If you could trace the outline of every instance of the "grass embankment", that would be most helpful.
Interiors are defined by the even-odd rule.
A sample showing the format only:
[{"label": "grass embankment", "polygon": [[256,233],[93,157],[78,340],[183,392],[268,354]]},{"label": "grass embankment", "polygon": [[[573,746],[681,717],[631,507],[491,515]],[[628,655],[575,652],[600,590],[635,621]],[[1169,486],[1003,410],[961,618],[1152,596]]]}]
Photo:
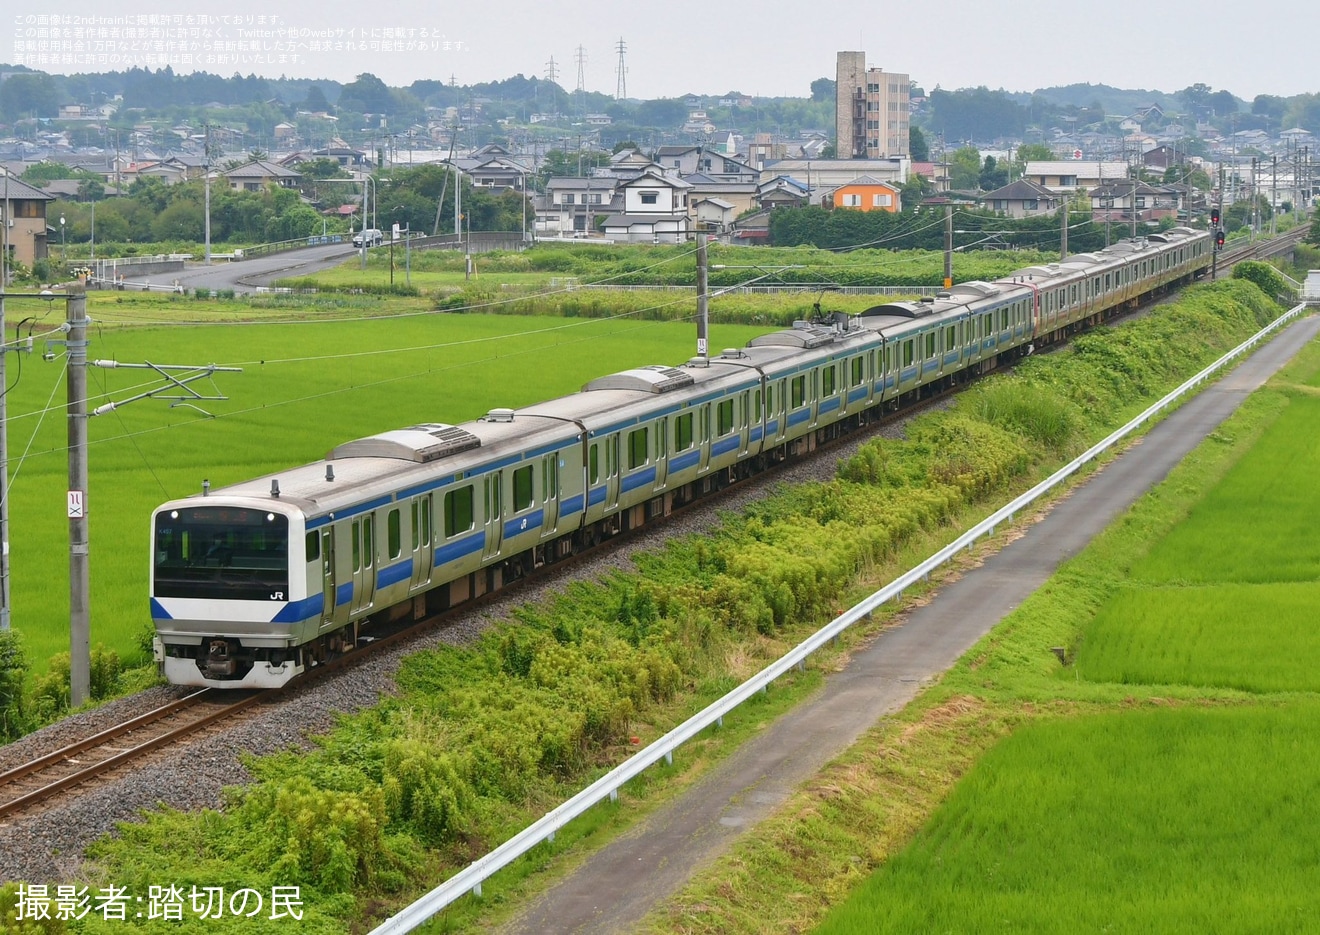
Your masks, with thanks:
[{"label": "grass embankment", "polygon": [[[991,382],[960,398],[952,412],[923,417],[904,441],[876,440],[846,466],[839,481],[784,491],[708,536],[685,539],[638,563],[640,572],[597,585],[578,585],[548,607],[532,608],[472,646],[418,654],[399,673],[399,694],[371,712],[348,718],[309,755],[272,757],[252,766],[262,782],[233,794],[225,812],[194,815],[160,813],[96,848],[99,864],[87,874],[138,891],[165,879],[177,885],[303,886],[311,931],[339,931],[350,920],[380,914],[484,851],[613,764],[632,748],[628,737],[651,738],[732,686],[836,612],[857,589],[909,562],[912,552],[955,535],[953,527],[985,512],[984,502],[1033,478],[1140,403],[1119,391],[1158,392],[1277,312],[1246,283],[1197,290],[1179,307],[1115,332],[1086,338],[1073,351],[1029,362],[1013,379]],[[635,812],[600,809],[541,853],[486,884],[484,903],[464,900],[436,923],[444,928],[483,927],[537,880],[528,878],[553,851],[578,852],[577,841],[624,824]],[[681,751],[673,767],[686,779],[820,676],[814,669],[775,688],[764,703],[726,719],[726,729]],[[653,802],[652,773],[624,798]],[[984,739],[1003,731],[993,721],[979,731]],[[1119,362],[1123,380],[1099,379]],[[960,754],[976,740],[958,736]]]},{"label": "grass embankment", "polygon": [[[967,654],[943,680],[822,773],[784,809],[649,921],[652,931],[759,932],[812,930],[833,933],[889,931],[1246,931],[1307,928],[1316,908],[1313,880],[1320,820],[1313,809],[1320,747],[1308,727],[1320,709],[1316,676],[1320,645],[1314,626],[1316,551],[1309,532],[1320,513],[1320,495],[1313,484],[1320,405],[1313,388],[1320,368],[1320,348],[1312,345],[1132,509]],[[1068,646],[1076,658],[1062,667],[1050,648]]]}]

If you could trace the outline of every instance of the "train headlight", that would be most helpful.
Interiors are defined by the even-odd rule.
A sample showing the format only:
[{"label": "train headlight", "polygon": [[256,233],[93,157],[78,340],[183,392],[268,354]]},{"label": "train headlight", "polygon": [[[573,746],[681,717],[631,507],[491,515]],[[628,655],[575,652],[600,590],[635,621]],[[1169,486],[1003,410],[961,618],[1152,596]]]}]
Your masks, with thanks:
[{"label": "train headlight", "polygon": [[178,519],[179,515],[178,510],[173,510],[175,511],[171,511],[170,516],[171,519]]},{"label": "train headlight", "polygon": [[273,522],[275,518],[275,514],[271,513],[266,513],[266,520],[269,522]]}]

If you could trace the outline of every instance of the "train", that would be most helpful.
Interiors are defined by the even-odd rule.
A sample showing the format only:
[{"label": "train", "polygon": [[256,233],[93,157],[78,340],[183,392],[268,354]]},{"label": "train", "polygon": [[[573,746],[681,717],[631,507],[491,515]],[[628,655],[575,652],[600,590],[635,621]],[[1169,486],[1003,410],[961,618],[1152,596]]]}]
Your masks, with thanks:
[{"label": "train", "polygon": [[913,401],[999,367],[1160,291],[1205,274],[1214,250],[1210,234],[1179,227],[1053,263],[1028,267],[1000,280],[963,282],[927,299],[883,302],[859,314],[821,314],[727,350],[678,365],[641,366],[592,379],[578,393],[516,409],[497,408],[470,422],[419,424],[345,442],[315,462],[163,504],[152,515],[149,589],[156,661],[169,683],[239,689],[275,688],[373,638],[373,628],[446,610],[673,511],[677,507],[823,444]]}]

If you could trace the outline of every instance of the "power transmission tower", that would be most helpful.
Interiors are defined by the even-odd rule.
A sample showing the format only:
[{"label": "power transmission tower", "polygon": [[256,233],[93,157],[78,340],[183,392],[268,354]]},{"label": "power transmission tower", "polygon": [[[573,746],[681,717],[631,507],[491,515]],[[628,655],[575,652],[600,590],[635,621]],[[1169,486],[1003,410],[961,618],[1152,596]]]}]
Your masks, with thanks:
[{"label": "power transmission tower", "polygon": [[547,63],[546,77],[549,82],[557,82],[559,72],[557,64],[553,56],[552,56]]},{"label": "power transmission tower", "polygon": [[576,100],[579,117],[583,116],[585,109],[584,101],[585,95],[585,80],[584,76],[587,54],[584,46],[579,45],[575,52],[577,71]]},{"label": "power transmission tower", "polygon": [[626,44],[621,37],[616,46],[616,50],[618,54],[618,63],[616,67],[617,84],[616,87],[616,100],[623,100],[627,97],[626,86],[626,79],[627,69],[625,61]]}]

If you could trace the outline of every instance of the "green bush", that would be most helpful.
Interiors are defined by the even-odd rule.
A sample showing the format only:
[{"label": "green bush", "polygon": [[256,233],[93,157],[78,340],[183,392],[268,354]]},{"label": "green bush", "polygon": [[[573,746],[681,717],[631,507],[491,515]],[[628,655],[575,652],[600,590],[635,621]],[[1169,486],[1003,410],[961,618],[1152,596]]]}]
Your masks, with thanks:
[{"label": "green bush", "polygon": [[1292,288],[1278,271],[1268,264],[1263,262],[1249,260],[1238,263],[1233,269],[1233,278],[1246,280],[1252,282],[1268,296],[1276,301],[1285,301],[1291,299],[1293,292]]},{"label": "green bush", "polygon": [[11,630],[0,631],[0,739],[9,740],[22,735],[27,729],[26,704],[24,696],[24,681],[27,669],[26,662],[18,632]]}]

